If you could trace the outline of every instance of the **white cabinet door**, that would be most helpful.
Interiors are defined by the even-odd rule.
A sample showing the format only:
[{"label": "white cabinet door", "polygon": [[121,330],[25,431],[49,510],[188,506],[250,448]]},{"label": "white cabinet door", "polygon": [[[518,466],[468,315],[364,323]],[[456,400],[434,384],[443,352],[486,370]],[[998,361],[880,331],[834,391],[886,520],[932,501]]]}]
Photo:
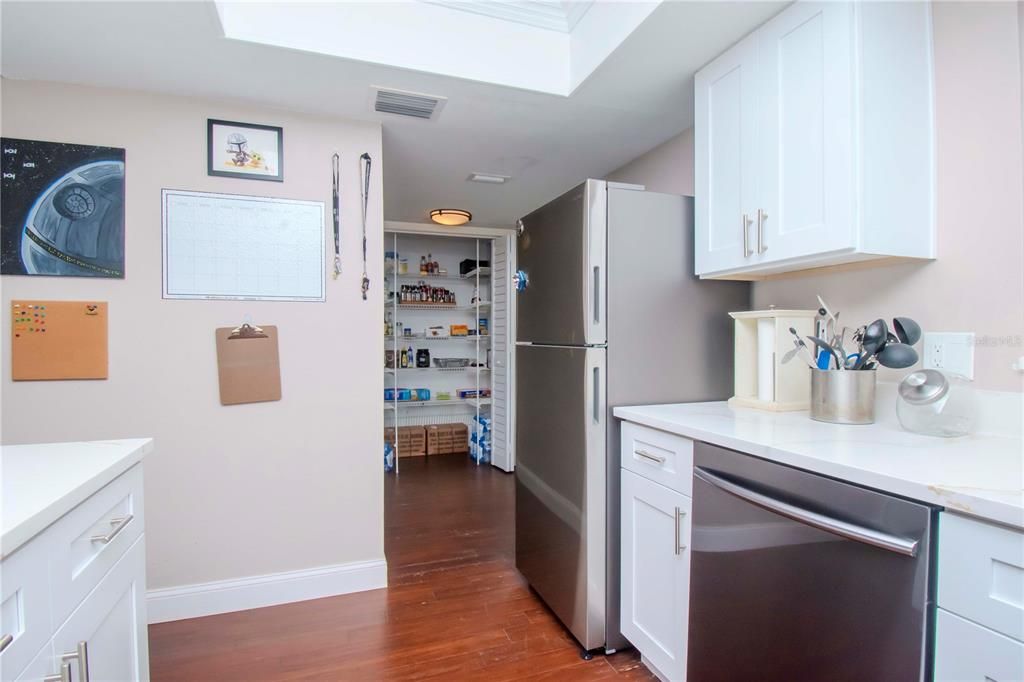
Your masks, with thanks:
[{"label": "white cabinet door", "polygon": [[626,637],[659,672],[674,682],[684,680],[686,672],[689,572],[689,534],[692,503],[690,498],[626,470],[622,470],[621,501],[621,565],[622,569],[621,630]]},{"label": "white cabinet door", "polygon": [[758,114],[758,197],[753,217],[752,245],[766,263],[856,247],[853,217],[853,135],[852,66],[853,7],[848,3],[796,3],[757,31],[758,90],[755,104]]},{"label": "white cabinet door", "polygon": [[937,612],[934,681],[939,682],[1019,682],[1024,679],[1024,644],[939,608]]},{"label": "white cabinet door", "polygon": [[[54,653],[52,640],[48,640],[44,646],[16,679],[16,682],[41,682],[46,678],[55,675],[58,671],[58,665]],[[5,680],[11,679],[5,675],[1,678]]]},{"label": "white cabinet door", "polygon": [[492,345],[491,353],[492,399],[492,465],[510,473],[514,468],[514,460],[512,440],[513,428],[511,366],[512,361],[511,340],[515,337],[513,328],[515,296],[512,292],[512,281],[515,253],[514,236],[495,238],[492,243],[492,297],[490,341]]},{"label": "white cabinet door", "polygon": [[759,258],[753,251],[750,227],[756,205],[756,117],[757,49],[756,36],[751,35],[695,75],[695,264],[697,274],[747,266],[758,262]]},{"label": "white cabinet door", "polygon": [[86,665],[90,682],[119,682],[148,679],[148,637],[144,605],[145,595],[145,538],[143,535],[123,556],[78,607],[53,638],[57,655],[78,653],[72,664],[72,680],[77,681],[87,676],[80,673]]}]

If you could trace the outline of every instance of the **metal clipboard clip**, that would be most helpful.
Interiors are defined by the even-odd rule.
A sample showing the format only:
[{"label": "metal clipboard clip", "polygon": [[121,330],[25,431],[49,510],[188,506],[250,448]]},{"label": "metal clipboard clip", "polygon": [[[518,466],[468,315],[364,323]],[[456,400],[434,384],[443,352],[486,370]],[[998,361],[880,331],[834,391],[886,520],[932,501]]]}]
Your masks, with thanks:
[{"label": "metal clipboard clip", "polygon": [[228,337],[228,340],[259,338],[268,338],[261,328],[248,323],[244,323],[232,330]]}]

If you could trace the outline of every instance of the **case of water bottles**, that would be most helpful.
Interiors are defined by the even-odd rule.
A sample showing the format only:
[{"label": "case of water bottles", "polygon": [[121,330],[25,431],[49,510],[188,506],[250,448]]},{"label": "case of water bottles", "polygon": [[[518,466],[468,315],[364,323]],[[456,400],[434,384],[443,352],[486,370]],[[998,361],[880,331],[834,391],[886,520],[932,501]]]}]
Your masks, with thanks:
[{"label": "case of water bottles", "polygon": [[492,426],[491,418],[478,415],[473,418],[473,429],[470,439],[470,457],[478,464],[491,462],[492,446],[491,434]]}]

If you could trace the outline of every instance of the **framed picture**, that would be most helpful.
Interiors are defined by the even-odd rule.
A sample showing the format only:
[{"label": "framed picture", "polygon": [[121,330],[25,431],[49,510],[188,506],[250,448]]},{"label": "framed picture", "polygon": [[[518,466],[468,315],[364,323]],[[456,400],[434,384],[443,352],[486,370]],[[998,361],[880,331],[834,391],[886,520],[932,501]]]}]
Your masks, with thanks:
[{"label": "framed picture", "polygon": [[8,138],[0,138],[2,150],[2,179],[0,187],[0,274],[77,277],[124,278],[125,260],[124,204],[125,149],[119,148]]},{"label": "framed picture", "polygon": [[208,175],[217,176],[283,182],[283,131],[281,127],[208,119]]}]

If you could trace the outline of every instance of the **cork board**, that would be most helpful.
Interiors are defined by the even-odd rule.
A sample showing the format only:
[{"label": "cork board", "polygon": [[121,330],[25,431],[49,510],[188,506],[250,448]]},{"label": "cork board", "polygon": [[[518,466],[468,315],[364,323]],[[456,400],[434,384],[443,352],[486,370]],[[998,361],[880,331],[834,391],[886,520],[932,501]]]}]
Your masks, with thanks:
[{"label": "cork board", "polygon": [[228,405],[281,400],[281,386],[277,326],[264,326],[256,328],[258,335],[247,336],[238,334],[238,328],[227,327],[215,329],[216,346],[221,404]]},{"label": "cork board", "polygon": [[12,300],[11,305],[12,335],[11,339],[12,377],[14,381],[97,379],[108,379],[108,311],[106,302],[92,301],[68,301]]}]

